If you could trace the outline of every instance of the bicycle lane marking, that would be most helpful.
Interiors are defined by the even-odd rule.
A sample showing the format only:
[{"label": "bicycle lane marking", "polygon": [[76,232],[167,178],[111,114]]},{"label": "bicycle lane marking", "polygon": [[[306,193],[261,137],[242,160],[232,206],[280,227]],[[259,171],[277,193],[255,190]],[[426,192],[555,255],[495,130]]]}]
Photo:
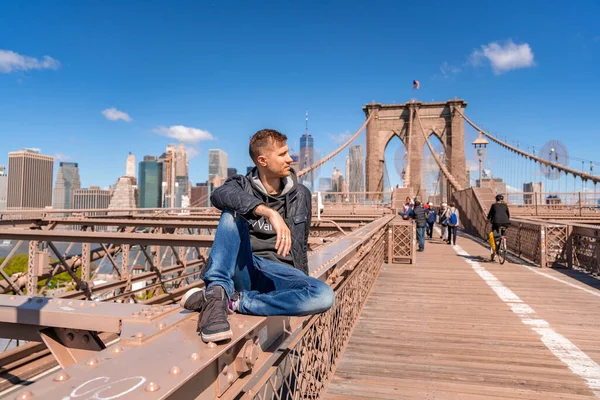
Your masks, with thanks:
[{"label": "bicycle lane marking", "polygon": [[597,290],[592,290],[572,283],[546,273],[541,271],[538,271],[536,268],[525,265],[523,265],[524,267],[537,274],[541,275],[572,287],[583,291],[598,297],[600,297],[600,292]]},{"label": "bicycle lane marking", "polygon": [[540,335],[542,343],[561,361],[574,373],[583,378],[596,397],[600,399],[600,366],[568,339],[552,329],[547,321],[539,317],[537,313],[527,304],[522,301],[518,296],[478,262],[470,259],[471,255],[458,245],[453,245],[454,251],[465,258],[465,262],[469,263],[474,271],[491,287],[501,300],[505,302],[524,324]]}]

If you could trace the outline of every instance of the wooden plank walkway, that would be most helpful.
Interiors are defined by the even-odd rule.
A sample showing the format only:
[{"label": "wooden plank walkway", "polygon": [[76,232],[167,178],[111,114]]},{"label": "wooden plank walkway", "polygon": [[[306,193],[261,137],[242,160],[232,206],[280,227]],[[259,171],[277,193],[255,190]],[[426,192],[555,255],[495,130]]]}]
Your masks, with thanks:
[{"label": "wooden plank walkway", "polygon": [[[384,265],[347,348],[324,397],[329,400],[352,399],[524,399],[596,399],[600,376],[589,377],[591,385],[580,374],[593,374],[600,361],[600,294],[597,280],[572,271],[541,269],[507,262],[503,265],[489,262],[489,250],[465,237],[459,237],[458,244],[464,252],[435,239],[426,243],[425,253],[418,253],[416,265]],[[521,303],[516,309],[501,298],[508,293],[503,289],[494,290],[482,277],[492,278],[474,267],[473,261],[497,278],[501,284],[533,309],[536,323],[543,319],[555,333],[563,336],[591,359],[577,375],[556,355],[569,356],[569,348],[549,341],[545,344],[540,333],[524,323]],[[582,361],[576,352],[571,367]]]}]

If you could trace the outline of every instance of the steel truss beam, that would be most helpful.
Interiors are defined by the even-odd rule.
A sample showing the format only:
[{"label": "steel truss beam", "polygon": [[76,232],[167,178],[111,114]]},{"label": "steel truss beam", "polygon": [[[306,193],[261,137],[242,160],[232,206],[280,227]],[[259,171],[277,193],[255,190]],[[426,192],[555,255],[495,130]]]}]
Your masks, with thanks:
[{"label": "steel truss beam", "polygon": [[[0,296],[0,321],[25,323],[44,329],[77,329],[81,331],[114,332],[120,334],[120,342],[73,364],[57,374],[44,378],[20,392],[17,396],[34,396],[38,398],[74,398],[81,393],[109,395],[130,398],[148,397],[153,398],[232,398],[240,393],[261,366],[272,364],[280,357],[281,343],[292,334],[295,338],[311,325],[323,329],[323,325],[314,325],[316,320],[331,317],[317,316],[306,318],[274,317],[266,318],[236,314],[230,317],[234,338],[226,345],[204,344],[196,332],[198,314],[181,310],[178,306],[154,306],[51,299],[21,296]],[[377,243],[377,259],[366,263],[378,268],[383,260],[383,240],[387,225],[394,216],[387,215],[310,254],[309,263],[311,275],[329,282],[335,286],[352,288],[344,283],[361,265],[361,260],[371,254],[370,249]],[[352,306],[356,314],[361,308]],[[367,290],[360,297],[366,299]]]}]

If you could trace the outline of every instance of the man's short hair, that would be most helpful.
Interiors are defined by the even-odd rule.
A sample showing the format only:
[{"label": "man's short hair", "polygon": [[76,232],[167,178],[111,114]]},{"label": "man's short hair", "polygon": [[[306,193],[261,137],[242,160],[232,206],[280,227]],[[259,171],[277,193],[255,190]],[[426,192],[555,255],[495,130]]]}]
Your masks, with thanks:
[{"label": "man's short hair", "polygon": [[281,144],[287,142],[287,136],[283,134],[276,130],[270,129],[263,129],[258,131],[251,137],[249,145],[249,154],[252,160],[256,162],[257,158],[261,153],[261,149],[272,146],[274,144]]}]

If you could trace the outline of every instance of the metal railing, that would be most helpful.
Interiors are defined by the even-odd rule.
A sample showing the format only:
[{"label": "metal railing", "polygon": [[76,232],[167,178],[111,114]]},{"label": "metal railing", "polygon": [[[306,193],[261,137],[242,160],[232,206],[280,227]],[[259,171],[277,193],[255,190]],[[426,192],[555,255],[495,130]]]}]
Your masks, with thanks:
[{"label": "metal railing", "polygon": [[505,199],[509,205],[513,214],[535,216],[559,216],[563,215],[570,216],[596,215],[600,216],[600,192],[582,191],[577,192],[514,192],[505,194]]}]

